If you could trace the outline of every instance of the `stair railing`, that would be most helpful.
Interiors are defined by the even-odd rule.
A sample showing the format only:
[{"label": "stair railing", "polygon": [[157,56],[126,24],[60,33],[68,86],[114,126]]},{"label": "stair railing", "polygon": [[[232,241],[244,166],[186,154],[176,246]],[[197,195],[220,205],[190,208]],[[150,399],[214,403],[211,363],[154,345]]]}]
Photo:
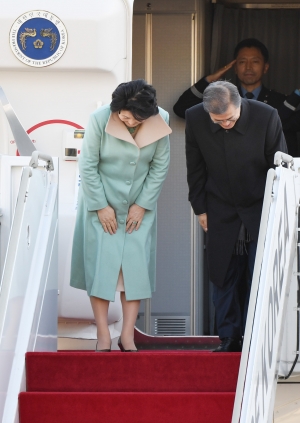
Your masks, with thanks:
[{"label": "stair railing", "polygon": [[[57,199],[58,187],[58,160],[46,157],[47,165],[49,169],[37,167],[38,159],[44,156],[36,152],[31,162],[35,167],[27,166],[23,168],[8,244],[0,288],[0,414],[0,422],[5,423],[14,423],[18,421],[18,395],[20,391],[26,390],[25,379],[25,352],[30,351],[57,351],[57,315],[58,241],[57,233],[58,211]],[[2,156],[0,161],[11,160],[11,156]],[[24,157],[16,157],[20,162],[24,163]]]},{"label": "stair railing", "polygon": [[298,277],[293,272],[294,261],[296,260],[298,215],[300,195],[300,186],[298,170],[300,166],[300,159],[294,159],[290,156],[280,152],[276,152],[274,163],[277,167],[269,170],[267,178],[253,278],[252,283],[244,341],[232,419],[232,423],[273,423],[273,415],[280,357],[282,337],[291,278]]}]

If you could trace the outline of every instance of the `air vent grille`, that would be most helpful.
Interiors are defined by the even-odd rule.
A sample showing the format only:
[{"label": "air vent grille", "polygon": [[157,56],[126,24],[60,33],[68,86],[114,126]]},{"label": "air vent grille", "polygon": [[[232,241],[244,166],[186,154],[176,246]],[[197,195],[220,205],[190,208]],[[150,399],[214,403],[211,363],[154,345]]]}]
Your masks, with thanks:
[{"label": "air vent grille", "polygon": [[187,325],[186,318],[184,317],[178,317],[174,318],[166,317],[164,318],[155,318],[154,323],[154,329],[155,335],[164,336],[162,335],[171,336],[185,336],[187,333]]}]

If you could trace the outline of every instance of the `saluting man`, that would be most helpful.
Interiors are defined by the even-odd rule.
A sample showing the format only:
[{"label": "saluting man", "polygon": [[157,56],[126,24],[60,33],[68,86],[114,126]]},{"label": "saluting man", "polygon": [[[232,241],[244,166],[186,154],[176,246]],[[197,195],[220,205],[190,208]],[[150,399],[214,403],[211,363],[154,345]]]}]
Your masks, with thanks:
[{"label": "saluting man", "polygon": [[212,82],[223,78],[227,71],[233,67],[239,81],[238,89],[241,97],[259,101],[269,105],[277,109],[282,122],[289,153],[294,157],[298,157],[297,136],[297,132],[300,128],[300,121],[299,116],[292,119],[297,123],[292,125],[289,121],[300,101],[300,92],[297,88],[293,93],[288,96],[265,87],[262,82],[263,76],[268,72],[269,66],[269,52],[265,45],[257,39],[249,38],[238,43],[234,51],[234,60],[214,73],[202,78],[194,85],[182,94],[174,106],[174,112],[180,117],[184,118],[187,109],[203,101],[203,93],[207,86]]},{"label": "saluting man", "polygon": [[[187,177],[189,188],[189,200],[202,228],[207,234],[207,251],[209,276],[214,285],[213,300],[216,311],[216,324],[221,343],[215,352],[228,352],[241,351],[241,342],[244,330],[254,265],[266,178],[268,169],[273,167],[274,155],[277,151],[287,152],[286,144],[277,110],[263,103],[241,98],[236,86],[226,81],[217,81],[208,85],[203,94],[203,103],[186,110],[186,145]],[[241,284],[248,285],[243,287],[244,299],[239,296]],[[244,272],[248,272],[246,281]]]}]

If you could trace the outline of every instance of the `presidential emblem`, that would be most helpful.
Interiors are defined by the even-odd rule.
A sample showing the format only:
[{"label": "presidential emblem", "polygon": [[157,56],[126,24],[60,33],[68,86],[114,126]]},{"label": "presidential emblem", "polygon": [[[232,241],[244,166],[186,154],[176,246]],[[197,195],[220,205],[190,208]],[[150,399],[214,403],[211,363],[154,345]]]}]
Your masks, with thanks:
[{"label": "presidential emblem", "polygon": [[36,10],[25,13],[17,18],[11,27],[10,36],[10,46],[15,56],[22,62],[27,65],[34,67],[45,67],[53,64],[61,58],[67,47],[67,32],[65,26],[57,16],[49,12],[41,10]]}]

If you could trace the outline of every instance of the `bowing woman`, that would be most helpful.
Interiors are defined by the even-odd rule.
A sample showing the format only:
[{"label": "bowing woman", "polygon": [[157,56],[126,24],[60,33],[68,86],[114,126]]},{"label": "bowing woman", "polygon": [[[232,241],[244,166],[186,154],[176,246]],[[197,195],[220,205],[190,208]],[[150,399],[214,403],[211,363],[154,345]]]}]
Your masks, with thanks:
[{"label": "bowing woman", "polygon": [[142,79],[120,84],[113,93],[111,104],[98,108],[91,116],[86,129],[79,164],[81,179],[78,202],[78,208],[73,243],[71,271],[71,287],[86,290],[90,299],[97,327],[97,340],[96,351],[107,352],[111,350],[111,342],[107,319],[109,303],[115,299],[116,291],[120,292],[123,315],[123,327],[118,343],[121,351],[137,351],[134,341],[134,327],[140,304],[140,300],[150,298],[155,289],[156,259],[156,207],[158,198],[168,171],[170,156],[169,135],[172,131],[168,125],[169,119],[168,113],[157,106],[156,90]]}]

